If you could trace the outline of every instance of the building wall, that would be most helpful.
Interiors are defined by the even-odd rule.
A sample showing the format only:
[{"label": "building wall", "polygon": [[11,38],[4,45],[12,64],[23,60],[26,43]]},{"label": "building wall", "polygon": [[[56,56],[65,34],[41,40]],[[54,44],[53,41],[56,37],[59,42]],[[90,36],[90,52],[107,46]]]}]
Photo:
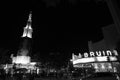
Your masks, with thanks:
[{"label": "building wall", "polygon": [[[104,39],[103,39],[98,42],[94,43],[91,41],[88,42],[89,51],[103,50],[111,49],[112,50],[117,48],[118,42],[120,42],[120,36],[118,32],[117,33],[117,29],[115,25],[114,24],[110,24],[112,25],[109,25],[105,27],[102,28]],[[120,45],[120,44],[119,43],[119,45]]]},{"label": "building wall", "polygon": [[105,40],[106,46],[110,49],[115,49],[117,45],[118,40],[119,42],[120,36],[118,32],[117,33],[117,29],[115,25],[116,24],[113,24],[109,25],[105,27],[102,28],[103,34]]},{"label": "building wall", "polygon": [[106,44],[104,39],[98,42],[94,43],[91,41],[88,42],[89,51],[98,51],[107,50]]}]

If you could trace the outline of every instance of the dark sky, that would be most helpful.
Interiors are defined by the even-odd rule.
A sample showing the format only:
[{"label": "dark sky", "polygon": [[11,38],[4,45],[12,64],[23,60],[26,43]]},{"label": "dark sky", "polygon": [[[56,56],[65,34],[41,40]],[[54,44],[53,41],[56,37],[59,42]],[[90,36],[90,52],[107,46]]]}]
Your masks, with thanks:
[{"label": "dark sky", "polygon": [[33,40],[34,44],[33,45],[34,51],[38,51],[45,55],[51,52],[61,52],[61,54],[71,55],[70,53],[75,50],[77,50],[81,52],[84,52],[88,50],[88,40],[91,40],[95,42],[100,40],[103,38],[101,28],[109,24],[113,24],[112,18],[105,2],[100,2],[96,3],[95,1],[91,0],[85,0],[87,1],[82,0],[78,1],[79,0],[67,0],[65,3],[64,0],[56,0],[59,2],[57,2],[53,0],[53,4],[47,1],[49,1],[50,0],[40,1],[36,1],[38,0],[30,2],[29,1],[23,2],[15,1],[14,3],[10,1],[11,2],[4,2],[6,6],[1,6],[1,20],[0,25],[1,23],[0,34],[0,47],[2,48],[13,49],[17,49],[19,45],[20,41],[20,35],[21,37],[23,31],[23,27],[25,27],[28,17],[29,11],[32,10],[33,12]]}]

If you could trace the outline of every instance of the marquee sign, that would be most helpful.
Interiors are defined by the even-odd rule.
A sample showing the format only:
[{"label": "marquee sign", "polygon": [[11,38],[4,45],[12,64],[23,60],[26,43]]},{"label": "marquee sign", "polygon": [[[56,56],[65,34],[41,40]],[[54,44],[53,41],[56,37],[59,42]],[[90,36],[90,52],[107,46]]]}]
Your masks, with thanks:
[{"label": "marquee sign", "polygon": [[73,54],[72,55],[72,59],[71,60],[73,64],[73,65],[81,63],[85,63],[96,62],[102,62],[113,61],[117,61],[117,58],[118,54],[116,50],[111,51],[109,50],[105,51],[99,51],[87,53],[86,53],[81,54],[80,52],[78,56]]},{"label": "marquee sign", "polygon": [[118,52],[115,50],[112,51],[109,50],[105,51],[98,51],[94,52],[92,51],[88,53],[86,52],[82,54],[80,52],[78,56],[76,54],[75,56],[73,52],[72,56],[73,61],[74,60],[82,58],[86,58],[93,57],[97,57],[110,56],[118,56]]},{"label": "marquee sign", "polygon": [[79,55],[76,55],[72,54],[72,59],[71,60],[74,68],[92,68],[92,66],[95,70],[95,72],[117,72],[117,69],[115,65],[113,65],[114,62],[115,64],[118,59],[117,56],[118,56],[118,52],[115,50],[110,51],[112,50],[107,50],[105,51],[98,51],[92,52],[92,51],[88,53],[86,52],[82,54],[80,52]]}]

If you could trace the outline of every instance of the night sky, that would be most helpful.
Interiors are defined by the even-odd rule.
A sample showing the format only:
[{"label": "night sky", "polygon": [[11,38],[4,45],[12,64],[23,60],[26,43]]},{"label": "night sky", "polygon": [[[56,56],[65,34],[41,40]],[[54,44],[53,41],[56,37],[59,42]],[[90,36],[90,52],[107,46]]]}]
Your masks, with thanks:
[{"label": "night sky", "polygon": [[0,48],[3,48],[13,50],[13,51],[18,49],[20,42],[20,38],[23,32],[23,27],[27,26],[26,25],[29,13],[32,9],[33,17],[33,25],[32,23],[33,31],[33,50],[34,54],[38,54],[42,56],[46,56],[56,54],[60,57],[61,56],[66,58],[67,57],[71,57],[71,53],[76,51],[79,52],[83,52],[88,51],[88,41],[91,40],[94,42],[96,42],[102,39],[103,39],[101,28],[113,23],[109,10],[105,2],[101,1],[97,2],[93,0],[85,0],[87,1],[81,0],[66,0],[64,3],[64,0],[58,0],[54,1],[54,0],[52,5],[50,4],[49,0],[40,1],[34,0],[35,1],[29,2],[15,1],[14,3],[10,1],[6,3],[7,2],[2,2],[6,5],[2,6],[0,18],[1,19],[0,24]]}]

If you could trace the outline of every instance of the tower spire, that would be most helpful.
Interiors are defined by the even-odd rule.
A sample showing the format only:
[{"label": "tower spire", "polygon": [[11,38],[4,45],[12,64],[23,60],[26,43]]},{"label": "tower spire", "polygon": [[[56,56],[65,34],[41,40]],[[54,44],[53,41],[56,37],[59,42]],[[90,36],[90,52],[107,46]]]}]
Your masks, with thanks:
[{"label": "tower spire", "polygon": [[28,22],[31,22],[32,24],[32,11],[30,11],[29,18],[28,17]]},{"label": "tower spire", "polygon": [[22,37],[25,37],[32,38],[32,34],[33,30],[31,26],[32,26],[32,12],[31,10],[29,16],[26,27],[24,27],[24,31]]}]

